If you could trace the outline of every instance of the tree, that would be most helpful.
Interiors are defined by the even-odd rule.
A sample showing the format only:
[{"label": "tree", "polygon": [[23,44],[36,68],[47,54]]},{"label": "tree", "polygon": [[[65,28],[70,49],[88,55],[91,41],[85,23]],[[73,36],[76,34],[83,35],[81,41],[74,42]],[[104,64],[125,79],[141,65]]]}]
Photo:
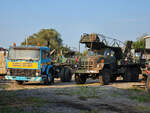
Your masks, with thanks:
[{"label": "tree", "polygon": [[61,35],[54,29],[41,29],[39,32],[32,35],[27,38],[27,40],[25,40],[20,44],[23,45],[38,45],[39,42],[41,46],[47,46],[47,42],[49,41],[50,42],[50,46],[51,50],[55,49],[57,50],[62,47],[62,42]]},{"label": "tree", "polygon": [[133,41],[132,47],[133,49],[140,48],[145,48],[145,42],[144,37],[149,35],[146,33],[145,32],[142,36],[138,37],[136,41],[134,43]]}]

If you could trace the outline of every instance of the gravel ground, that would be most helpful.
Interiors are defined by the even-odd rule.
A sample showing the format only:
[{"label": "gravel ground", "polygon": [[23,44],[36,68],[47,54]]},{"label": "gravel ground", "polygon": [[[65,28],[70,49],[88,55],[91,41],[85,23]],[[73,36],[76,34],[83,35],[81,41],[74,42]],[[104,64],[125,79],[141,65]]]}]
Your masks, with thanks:
[{"label": "gravel ground", "polygon": [[144,84],[140,82],[135,82],[127,83],[120,81],[111,84],[106,86],[101,86],[98,82],[97,80],[88,80],[86,84],[82,85],[77,85],[74,81],[65,83],[62,83],[58,80],[56,80],[54,85],[48,85],[46,86],[42,84],[36,83],[26,83],[23,85],[17,85],[16,83],[12,82],[4,81],[0,81],[0,113],[10,113],[14,112],[21,113],[150,113],[150,95],[146,93],[144,89],[142,88]]}]

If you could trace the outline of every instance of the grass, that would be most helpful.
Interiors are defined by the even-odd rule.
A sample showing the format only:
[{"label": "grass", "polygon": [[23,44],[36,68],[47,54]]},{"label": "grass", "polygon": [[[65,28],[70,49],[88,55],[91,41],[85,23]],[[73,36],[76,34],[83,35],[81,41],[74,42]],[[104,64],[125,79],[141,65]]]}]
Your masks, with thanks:
[{"label": "grass", "polygon": [[87,100],[89,98],[101,98],[97,95],[98,93],[98,88],[96,87],[80,86],[79,86],[75,89],[70,89],[72,90],[68,89],[63,89],[59,90],[61,89],[55,91],[56,95],[63,95],[76,96],[81,100]]},{"label": "grass", "polygon": [[80,111],[80,113],[101,113],[95,110],[93,110],[91,111]]},{"label": "grass", "polygon": [[137,109],[137,110],[142,112],[140,113],[150,113],[150,107],[148,106],[136,106],[135,109]]},{"label": "grass", "polygon": [[44,99],[39,98],[41,97],[27,97],[20,100],[22,101],[24,105],[30,105],[36,107],[40,107],[44,105],[45,104],[50,103],[50,100]]},{"label": "grass", "polygon": [[142,89],[141,89],[131,88],[133,89],[128,89],[129,95],[128,94],[129,99],[138,101],[139,102],[150,102],[150,94],[149,94]]},{"label": "grass", "polygon": [[15,112],[16,113],[26,113],[24,109],[24,108],[29,106],[32,107],[31,113],[32,113],[43,113],[38,111],[38,112],[37,111],[37,107],[38,108],[46,104],[52,102],[49,99],[45,98],[44,99],[39,97],[29,96],[25,96],[25,94],[22,98],[20,95],[17,91],[8,91],[4,90],[6,91],[0,91],[0,113],[11,113]]},{"label": "grass", "polygon": [[0,88],[5,89],[9,88],[9,85],[7,84],[0,84]]},{"label": "grass", "polygon": [[89,98],[99,98],[97,94],[98,94],[98,91],[96,87],[89,87],[85,86],[81,86],[77,88],[77,89],[70,92],[70,95],[75,95],[76,96],[81,100],[87,100]]},{"label": "grass", "polygon": [[1,91],[0,94],[0,98],[1,102],[0,100],[0,105],[7,105],[7,104],[16,102],[16,99],[17,93],[13,91],[9,92],[11,91]]}]

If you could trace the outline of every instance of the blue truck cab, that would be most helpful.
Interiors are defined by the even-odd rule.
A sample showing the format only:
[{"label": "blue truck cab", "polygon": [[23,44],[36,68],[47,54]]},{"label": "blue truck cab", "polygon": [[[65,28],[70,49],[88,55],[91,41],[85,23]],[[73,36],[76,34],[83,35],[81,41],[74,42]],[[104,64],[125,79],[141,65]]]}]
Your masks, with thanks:
[{"label": "blue truck cab", "polygon": [[50,84],[54,83],[54,75],[52,74],[53,72],[53,67],[52,62],[50,56],[50,48],[46,47],[36,46],[11,46],[10,48],[9,46],[7,61],[6,59],[7,69],[7,74],[5,77],[5,79],[10,80],[14,80],[21,84],[24,82],[35,81],[43,82],[46,84]]}]

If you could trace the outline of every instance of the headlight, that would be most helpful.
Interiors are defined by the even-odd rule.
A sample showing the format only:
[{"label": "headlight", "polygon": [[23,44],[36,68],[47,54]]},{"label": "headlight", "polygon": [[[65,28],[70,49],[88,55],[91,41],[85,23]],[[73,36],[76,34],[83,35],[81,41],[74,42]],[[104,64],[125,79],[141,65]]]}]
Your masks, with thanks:
[{"label": "headlight", "polygon": [[73,66],[76,68],[79,66],[76,64]]},{"label": "headlight", "polygon": [[40,73],[36,72],[36,76],[40,75],[38,74]]},{"label": "headlight", "polygon": [[40,76],[41,75],[41,71],[40,70],[36,70],[36,76]]},{"label": "headlight", "polygon": [[10,69],[8,69],[7,72],[8,75],[10,75]]}]

